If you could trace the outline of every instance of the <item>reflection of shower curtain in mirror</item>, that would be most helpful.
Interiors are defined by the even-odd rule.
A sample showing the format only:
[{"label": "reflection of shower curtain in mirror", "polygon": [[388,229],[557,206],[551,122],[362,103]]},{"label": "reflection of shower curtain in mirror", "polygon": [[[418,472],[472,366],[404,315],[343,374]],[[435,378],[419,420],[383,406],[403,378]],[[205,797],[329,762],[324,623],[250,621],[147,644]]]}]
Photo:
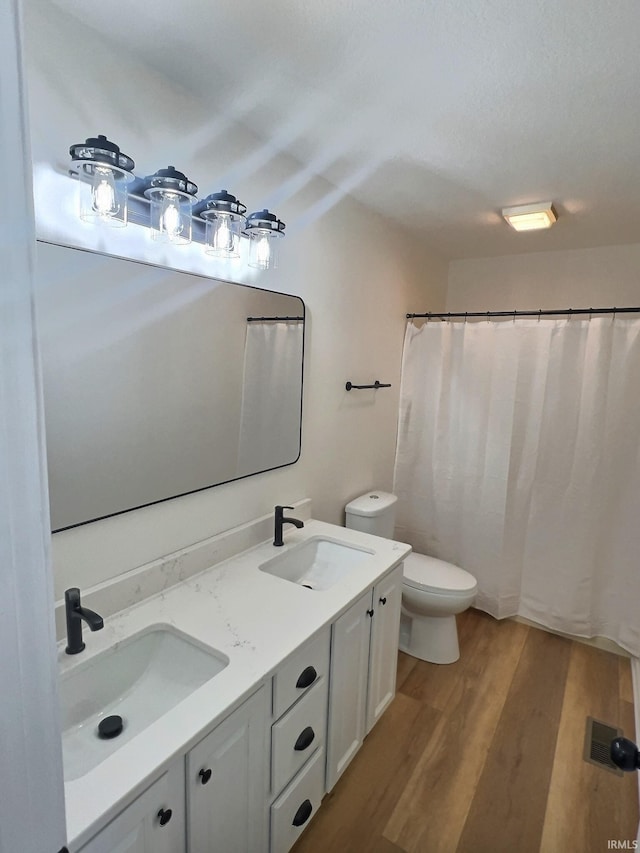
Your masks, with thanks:
[{"label": "reflection of shower curtain in mirror", "polygon": [[243,381],[243,392],[238,455],[238,476],[291,463],[298,457],[300,446],[300,427],[303,332],[303,324],[299,322],[253,322],[247,324]]}]

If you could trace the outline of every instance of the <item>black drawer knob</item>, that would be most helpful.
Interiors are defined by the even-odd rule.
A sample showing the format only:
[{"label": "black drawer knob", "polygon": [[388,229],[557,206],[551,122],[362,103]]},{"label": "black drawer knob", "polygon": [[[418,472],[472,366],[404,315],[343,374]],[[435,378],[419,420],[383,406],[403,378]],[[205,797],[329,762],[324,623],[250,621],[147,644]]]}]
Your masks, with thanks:
[{"label": "black drawer knob", "polygon": [[299,689],[303,689],[308,687],[316,680],[317,676],[317,672],[313,666],[307,666],[302,672],[298,678],[295,686]]},{"label": "black drawer knob", "polygon": [[313,811],[313,807],[310,800],[306,799],[300,806],[297,811],[292,822],[292,825],[297,827],[303,825],[308,819]]},{"label": "black drawer knob", "polygon": [[201,769],[198,774],[201,780],[202,785],[206,785],[210,781],[212,773],[211,769],[207,768],[208,769]]},{"label": "black drawer knob", "polygon": [[160,809],[157,816],[158,816],[160,826],[164,826],[170,822],[172,815],[172,809]]},{"label": "black drawer knob", "polygon": [[374,610],[372,609],[367,609],[367,611],[366,611],[368,616],[373,617],[374,613]]},{"label": "black drawer knob", "polygon": [[381,597],[379,600],[380,604],[385,605],[387,600],[386,597]]},{"label": "black drawer knob", "polygon": [[294,751],[303,751],[308,748],[315,738],[315,733],[312,727],[308,726],[299,735],[294,746]]}]

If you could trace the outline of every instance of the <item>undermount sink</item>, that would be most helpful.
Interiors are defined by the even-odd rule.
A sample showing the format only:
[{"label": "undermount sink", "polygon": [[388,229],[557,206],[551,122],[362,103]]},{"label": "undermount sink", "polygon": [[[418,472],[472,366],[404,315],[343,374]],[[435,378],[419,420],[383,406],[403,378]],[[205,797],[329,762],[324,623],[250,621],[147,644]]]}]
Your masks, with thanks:
[{"label": "undermount sink", "polygon": [[[64,773],[66,780],[77,779],[89,771],[225,668],[229,661],[225,655],[197,644],[171,627],[158,625],[144,631],[87,660],[60,677],[59,686],[61,711]],[[104,738],[98,732],[100,723],[110,737]]]},{"label": "undermount sink", "polygon": [[318,592],[326,590],[345,577],[356,566],[371,556],[374,552],[323,537],[313,537],[300,544],[292,547],[283,553],[275,556],[259,566],[261,571]]}]

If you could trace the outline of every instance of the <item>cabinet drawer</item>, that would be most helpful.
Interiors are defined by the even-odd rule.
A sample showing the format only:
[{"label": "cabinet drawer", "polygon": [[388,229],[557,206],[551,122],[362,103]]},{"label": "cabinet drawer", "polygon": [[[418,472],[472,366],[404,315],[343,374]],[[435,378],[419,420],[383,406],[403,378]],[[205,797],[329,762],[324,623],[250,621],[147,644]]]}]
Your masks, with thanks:
[{"label": "cabinet drawer", "polygon": [[291,848],[307,826],[320,805],[324,791],[325,753],[321,747],[274,803],[271,808],[271,853],[287,853]]},{"label": "cabinet drawer", "polygon": [[328,626],[290,656],[280,668],[274,677],[273,684],[273,717],[278,718],[321,677],[328,678],[330,642],[330,627]]},{"label": "cabinet drawer", "polygon": [[328,693],[328,678],[320,677],[306,693],[279,721],[272,726],[272,792],[277,795],[318,747],[324,746],[326,729]]}]

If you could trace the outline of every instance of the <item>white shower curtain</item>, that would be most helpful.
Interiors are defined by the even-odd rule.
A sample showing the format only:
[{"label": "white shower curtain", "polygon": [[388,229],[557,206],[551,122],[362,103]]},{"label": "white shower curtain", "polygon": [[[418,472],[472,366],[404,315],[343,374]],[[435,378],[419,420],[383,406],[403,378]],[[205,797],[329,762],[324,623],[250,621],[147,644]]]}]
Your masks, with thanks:
[{"label": "white shower curtain", "polygon": [[399,498],[397,538],[411,543],[415,550],[456,563],[477,576],[479,590],[476,605],[499,618],[518,614],[557,630],[580,636],[603,636],[614,640],[635,655],[640,655],[640,319],[588,319],[483,321],[478,323],[430,322],[419,327],[409,322],[405,338],[394,488]]},{"label": "white shower curtain", "polygon": [[294,462],[299,454],[302,377],[303,322],[252,322],[247,325],[244,366],[242,406],[239,433],[238,472],[239,476],[269,469]]}]

